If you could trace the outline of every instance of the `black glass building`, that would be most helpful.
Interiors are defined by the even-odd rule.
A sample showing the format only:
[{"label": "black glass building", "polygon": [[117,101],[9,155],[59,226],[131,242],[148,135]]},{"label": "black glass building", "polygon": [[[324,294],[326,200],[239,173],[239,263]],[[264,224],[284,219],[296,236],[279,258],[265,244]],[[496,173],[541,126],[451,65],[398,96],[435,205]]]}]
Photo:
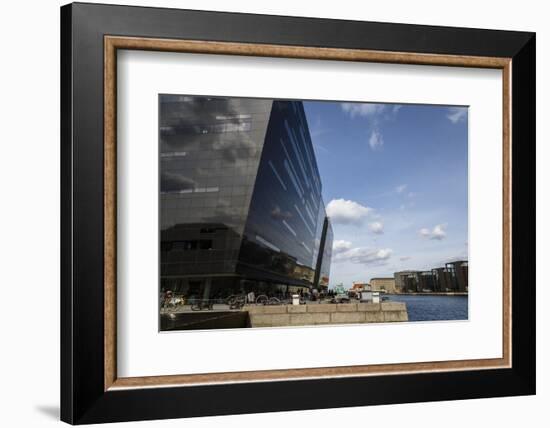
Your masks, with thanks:
[{"label": "black glass building", "polygon": [[161,95],[159,99],[160,181],[160,255],[161,289],[202,298],[222,298],[232,294],[252,291],[274,295],[306,289],[328,287],[332,241],[332,231],[321,195],[321,182],[302,102],[255,99]]}]

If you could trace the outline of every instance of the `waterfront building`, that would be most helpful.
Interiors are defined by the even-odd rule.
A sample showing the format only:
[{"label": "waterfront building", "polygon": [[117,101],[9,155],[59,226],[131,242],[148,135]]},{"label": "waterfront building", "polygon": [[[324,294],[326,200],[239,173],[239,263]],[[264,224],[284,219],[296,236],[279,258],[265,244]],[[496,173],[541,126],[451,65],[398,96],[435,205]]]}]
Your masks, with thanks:
[{"label": "waterfront building", "polygon": [[406,292],[418,292],[420,291],[419,286],[419,272],[417,271],[412,271],[410,272],[404,276],[404,287]]},{"label": "waterfront building", "polygon": [[417,277],[417,292],[432,292],[436,291],[438,287],[436,283],[436,277],[432,271],[421,271],[416,273]]},{"label": "waterfront building", "polygon": [[370,284],[363,282],[356,282],[354,281],[352,286],[351,291],[355,292],[366,291],[371,291],[371,287]]},{"label": "waterfront building", "polygon": [[452,274],[444,267],[440,267],[432,269],[432,273],[434,277],[436,286],[435,291],[439,292],[443,292],[450,291],[454,290],[454,282]]},{"label": "waterfront building", "polygon": [[406,270],[407,271],[394,272],[395,288],[397,293],[403,293],[412,291],[416,292],[416,284],[415,280],[416,276],[415,275],[416,271]]},{"label": "waterfront building", "polygon": [[223,298],[232,294],[253,291],[257,294],[279,295],[308,289],[328,287],[333,234],[321,195],[321,182],[302,102],[255,99],[160,95],[159,135],[160,153],[160,289],[201,298]]},{"label": "waterfront building", "polygon": [[451,281],[451,290],[459,292],[468,292],[468,261],[461,260],[459,261],[450,262],[445,264],[445,269],[449,276]]},{"label": "waterfront building", "polygon": [[440,267],[425,271],[403,271],[394,273],[395,287],[397,292],[468,292],[468,262],[463,260],[453,262],[446,263],[444,267]]},{"label": "waterfront building", "polygon": [[456,269],[458,273],[457,276],[458,283],[458,287],[459,291],[466,292],[468,292],[468,287],[469,283],[468,282],[469,274],[468,265],[468,261],[464,260],[463,261],[455,262],[457,263],[457,267]]},{"label": "waterfront building", "polygon": [[372,291],[379,291],[390,293],[396,293],[396,283],[395,278],[391,277],[383,278],[382,276],[377,278],[373,278],[370,280],[370,284]]}]

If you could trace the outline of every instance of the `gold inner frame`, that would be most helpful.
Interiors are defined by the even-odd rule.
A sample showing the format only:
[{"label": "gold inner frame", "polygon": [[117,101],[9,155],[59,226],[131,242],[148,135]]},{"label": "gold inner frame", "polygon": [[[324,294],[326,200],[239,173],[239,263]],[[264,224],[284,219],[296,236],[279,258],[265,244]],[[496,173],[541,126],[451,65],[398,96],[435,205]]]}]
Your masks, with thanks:
[{"label": "gold inner frame", "polygon": [[[511,187],[512,183],[511,152],[511,58],[505,58],[412,53],[260,44],[105,36],[104,41],[104,387],[105,391],[113,389],[225,383],[341,377],[355,377],[375,375],[504,368],[511,367],[511,226]],[[271,57],[406,64],[468,67],[501,69],[503,85],[503,296],[503,320],[502,327],[503,341],[502,358],[393,364],[361,365],[334,367],[253,371],[121,378],[117,377],[116,337],[117,333],[116,308],[116,240],[117,233],[116,202],[117,177],[116,160],[116,127],[117,49]]]}]

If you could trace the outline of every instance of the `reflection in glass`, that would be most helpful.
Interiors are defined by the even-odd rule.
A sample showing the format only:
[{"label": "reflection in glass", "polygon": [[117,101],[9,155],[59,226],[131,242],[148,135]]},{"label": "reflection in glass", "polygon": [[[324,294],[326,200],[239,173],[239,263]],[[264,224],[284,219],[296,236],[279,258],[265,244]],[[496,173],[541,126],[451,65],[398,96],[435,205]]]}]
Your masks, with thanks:
[{"label": "reflection in glass", "polygon": [[210,299],[223,298],[232,294],[253,291],[258,294],[279,295],[299,290],[328,287],[332,242],[332,230],[321,196],[321,182],[302,102],[293,101],[167,95],[159,95],[160,260],[161,288],[192,297]]}]

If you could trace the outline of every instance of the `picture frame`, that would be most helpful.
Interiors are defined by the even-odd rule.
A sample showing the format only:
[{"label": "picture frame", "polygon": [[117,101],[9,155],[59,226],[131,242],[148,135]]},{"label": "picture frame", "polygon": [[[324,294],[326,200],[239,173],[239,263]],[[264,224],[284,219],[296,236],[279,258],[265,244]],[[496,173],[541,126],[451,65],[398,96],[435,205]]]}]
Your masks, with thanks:
[{"label": "picture frame", "polygon": [[[535,33],[335,20],[74,3],[61,7],[61,420],[76,424],[339,407],[535,394]],[[401,64],[452,66],[501,69],[503,74],[503,291],[503,358],[377,365],[276,370],[126,378],[117,377],[116,216],[117,50],[133,50]]]}]

